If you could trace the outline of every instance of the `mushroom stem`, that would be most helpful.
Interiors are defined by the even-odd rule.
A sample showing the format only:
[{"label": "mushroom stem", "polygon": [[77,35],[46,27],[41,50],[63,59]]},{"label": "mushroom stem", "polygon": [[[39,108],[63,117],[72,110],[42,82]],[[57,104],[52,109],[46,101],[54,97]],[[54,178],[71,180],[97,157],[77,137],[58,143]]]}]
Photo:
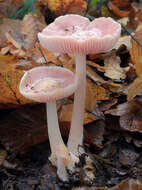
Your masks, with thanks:
[{"label": "mushroom stem", "polygon": [[82,145],[83,137],[83,123],[84,115],[85,103],[86,85],[86,55],[78,54],[76,56],[76,71],[78,83],[78,88],[75,92],[74,101],[74,105],[73,109],[71,126],[70,131],[68,142],[68,147],[69,151],[76,155],[78,155],[78,145]]},{"label": "mushroom stem", "polygon": [[51,149],[51,153],[55,152],[56,149],[59,144],[64,144],[63,140],[62,139],[59,127],[58,120],[56,105],[56,102],[54,101],[52,102],[48,102],[46,103],[47,115],[48,131],[49,140]]}]

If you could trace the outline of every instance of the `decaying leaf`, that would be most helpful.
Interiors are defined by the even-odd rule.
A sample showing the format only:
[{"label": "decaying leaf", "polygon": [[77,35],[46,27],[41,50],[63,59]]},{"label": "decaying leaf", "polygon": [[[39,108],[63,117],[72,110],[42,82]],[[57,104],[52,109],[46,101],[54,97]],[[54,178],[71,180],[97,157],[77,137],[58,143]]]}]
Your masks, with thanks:
[{"label": "decaying leaf", "polygon": [[13,104],[18,105],[33,102],[29,100],[28,100],[21,95],[19,91],[19,83],[21,79],[21,78],[24,73],[22,70],[15,69],[14,66],[14,64],[18,61],[12,56],[0,56],[0,63],[1,61],[0,70],[0,87],[1,85],[0,92],[1,96],[0,97],[0,103],[5,104]]},{"label": "decaying leaf", "polygon": [[108,100],[109,98],[109,91],[108,91],[104,88],[98,85],[93,82],[91,81],[93,80],[88,79],[87,82],[86,97],[86,110],[90,111],[88,112],[93,112],[94,110],[96,105],[96,101],[99,100]]},{"label": "decaying leaf", "polygon": [[77,14],[84,15],[85,11],[87,7],[87,5],[86,1],[82,0],[64,0],[62,1],[58,0],[52,1],[54,0],[48,0],[48,7],[51,11],[55,13],[55,15],[60,16],[58,15],[70,14],[72,13]]},{"label": "decaying leaf", "polygon": [[21,26],[21,21],[17,19],[16,20],[7,18],[2,18],[2,22],[0,24],[0,40],[1,38],[0,44],[1,48],[2,46],[7,40],[6,35],[4,34],[9,33],[10,33],[15,40],[20,43],[22,42]]},{"label": "decaying leaf", "polygon": [[24,16],[22,23],[22,28],[21,30],[24,37],[24,48],[27,49],[33,48],[35,43],[37,40],[37,33],[42,30],[45,26],[45,24],[40,23],[37,18],[38,17],[32,14],[28,14]]},{"label": "decaying leaf", "polygon": [[[130,9],[132,8],[130,6],[128,11],[128,7],[127,8],[125,7],[125,4],[123,5],[121,0],[118,0],[118,1],[109,1],[108,5],[110,9],[116,15],[120,17],[127,17],[129,14],[130,13]],[[121,9],[119,8],[121,4],[122,6],[121,8],[123,8],[123,9]],[[126,3],[128,3],[129,6],[129,1],[126,1]],[[126,8],[125,10],[124,7]],[[123,6],[124,6],[124,7]]]},{"label": "decaying leaf", "polygon": [[118,80],[125,79],[126,77],[125,71],[124,68],[120,67],[120,63],[121,63],[120,57],[119,57],[114,54],[111,55],[113,56],[109,56],[108,58],[105,58],[104,63],[105,73],[104,75],[114,80]]},{"label": "decaying leaf", "polygon": [[97,70],[101,72],[105,72],[105,70],[103,66],[99,66],[101,65],[94,63],[96,62],[91,61],[87,61],[87,65],[88,65],[93,67],[98,69]]},{"label": "decaying leaf", "polygon": [[132,132],[135,132],[142,133],[142,115],[141,110],[139,113],[139,109],[137,115],[136,113],[132,113],[126,114],[120,117],[119,124],[120,122],[120,127],[124,130]]},{"label": "decaying leaf", "polygon": [[[63,105],[59,113],[59,120],[62,122],[71,122],[72,115],[73,103],[68,104],[64,105]],[[84,124],[87,124],[93,122],[95,119],[96,121],[96,118],[93,114],[86,112],[84,114]]]},{"label": "decaying leaf", "polygon": [[100,84],[98,83],[103,84],[105,83],[105,81],[101,76],[96,73],[94,69],[91,69],[93,68],[87,65],[87,77],[89,78],[96,83]]},{"label": "decaying leaf", "polygon": [[112,188],[109,189],[111,190],[141,190],[142,188],[142,182],[141,184],[140,180],[136,179],[126,179],[124,180],[119,184],[116,186]]},{"label": "decaying leaf", "polygon": [[121,116],[130,112],[131,104],[130,104],[128,102],[121,104],[117,105],[117,107],[113,109],[108,109],[110,110],[105,111],[105,114],[109,114],[117,116]]},{"label": "decaying leaf", "polygon": [[128,167],[132,166],[131,167],[135,165],[136,163],[136,159],[138,159],[139,155],[133,148],[125,148],[127,147],[123,148],[123,146],[119,151],[119,159],[120,163],[124,166],[130,166]]},{"label": "decaying leaf", "polygon": [[[141,75],[142,73],[142,45],[139,45],[135,40],[131,39],[132,47],[130,50],[130,52],[131,58],[135,66],[137,75]],[[142,30],[140,30],[136,32],[134,36],[141,44],[142,42]]]},{"label": "decaying leaf", "polygon": [[105,126],[106,128],[105,121],[103,120],[97,120],[91,124],[87,125],[85,128],[85,130],[87,134],[91,140],[92,144],[96,145],[98,148],[102,147],[103,145],[103,141],[104,139],[103,134],[104,136],[104,132]]},{"label": "decaying leaf", "polygon": [[116,103],[117,105],[117,100],[118,102],[117,98],[113,97],[110,97],[109,100],[104,101],[100,101],[102,102],[98,104],[100,105],[98,105],[100,110],[102,111],[106,111],[110,109],[111,109],[111,107],[115,105]]},{"label": "decaying leaf", "polygon": [[142,91],[142,75],[141,75],[137,77],[133,82],[128,90],[127,100],[128,98],[128,100],[132,100],[136,95],[141,95]]},{"label": "decaying leaf", "polygon": [[84,187],[73,188],[72,190],[141,190],[142,188],[142,184],[140,180],[131,178],[128,178],[124,180],[117,185],[113,187],[107,188],[109,187],[88,187],[84,186]]}]

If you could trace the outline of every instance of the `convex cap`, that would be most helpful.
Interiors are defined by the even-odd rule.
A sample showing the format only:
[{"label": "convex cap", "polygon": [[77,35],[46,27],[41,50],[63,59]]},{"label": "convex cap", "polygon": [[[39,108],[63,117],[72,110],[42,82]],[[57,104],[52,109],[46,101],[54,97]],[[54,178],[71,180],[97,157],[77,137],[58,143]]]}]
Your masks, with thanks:
[{"label": "convex cap", "polygon": [[54,22],[50,24],[40,33],[38,35],[39,40],[42,46],[49,50],[53,52],[66,53],[84,54],[93,53],[99,53],[108,51],[112,49],[120,36],[121,30],[121,25],[110,17],[106,18],[107,17],[102,17],[98,18],[91,22],[90,22],[88,18],[79,15],[75,15],[71,14],[69,15],[61,16],[57,18],[56,18]]}]

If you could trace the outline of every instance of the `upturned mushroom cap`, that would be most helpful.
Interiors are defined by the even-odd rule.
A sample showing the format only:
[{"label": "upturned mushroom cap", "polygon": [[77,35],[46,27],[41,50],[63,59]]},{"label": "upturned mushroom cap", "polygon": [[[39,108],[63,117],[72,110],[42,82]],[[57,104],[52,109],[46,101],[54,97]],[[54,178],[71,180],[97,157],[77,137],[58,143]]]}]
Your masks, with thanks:
[{"label": "upturned mushroom cap", "polygon": [[19,88],[21,94],[26,97],[30,99],[34,100],[38,102],[45,102],[58,100],[71,95],[75,91],[77,87],[77,83],[75,78],[75,74],[71,71],[65,68],[64,68],[53,66],[47,67],[49,66],[40,66],[42,67],[37,67],[30,70],[25,73],[21,80]]},{"label": "upturned mushroom cap", "polygon": [[121,25],[117,22],[115,22],[112,18],[108,17],[109,18],[102,17],[98,18],[91,22],[85,17],[79,15],[75,15],[71,14],[72,15],[67,15],[58,17],[54,22],[49,25],[40,33],[38,35],[39,40],[42,46],[49,50],[53,52],[66,53],[84,54],[93,53],[97,53],[104,52],[108,51],[113,48],[119,37],[121,32]]}]

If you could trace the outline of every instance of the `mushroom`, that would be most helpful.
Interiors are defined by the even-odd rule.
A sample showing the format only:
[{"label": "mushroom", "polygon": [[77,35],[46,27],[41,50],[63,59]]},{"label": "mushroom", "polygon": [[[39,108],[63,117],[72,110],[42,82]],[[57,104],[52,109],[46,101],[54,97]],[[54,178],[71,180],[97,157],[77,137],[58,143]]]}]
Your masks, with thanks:
[{"label": "mushroom", "polygon": [[68,180],[67,171],[66,173],[66,168],[73,169],[74,165],[78,160],[74,160],[74,157],[72,157],[64,143],[60,133],[57,114],[56,105],[56,100],[62,99],[62,98],[70,96],[76,90],[77,86],[75,74],[71,71],[65,68],[58,67],[54,66],[39,66],[41,67],[36,67],[26,72],[23,76],[20,83],[19,89],[21,94],[26,97],[33,100],[38,101],[36,102],[46,103],[47,114],[48,132],[49,139],[51,150],[51,155],[50,160],[52,164],[57,166],[57,172],[60,179],[64,181]]},{"label": "mushroom", "polygon": [[70,14],[70,15],[61,16],[57,18],[54,22],[49,25],[40,33],[38,35],[39,40],[42,46],[49,50],[53,52],[62,53],[71,53],[75,54],[76,60],[76,71],[78,83],[78,87],[75,93],[74,102],[74,106],[72,115],[72,119],[70,132],[68,141],[68,145],[69,149],[73,154],[78,155],[78,144],[82,144],[83,130],[83,123],[85,103],[86,74],[86,55],[90,53],[95,54],[108,51],[112,49],[117,41],[120,35],[121,31],[121,25],[113,20],[112,18],[108,17],[109,18],[102,17],[98,18],[91,22],[85,17],[77,15]]}]

